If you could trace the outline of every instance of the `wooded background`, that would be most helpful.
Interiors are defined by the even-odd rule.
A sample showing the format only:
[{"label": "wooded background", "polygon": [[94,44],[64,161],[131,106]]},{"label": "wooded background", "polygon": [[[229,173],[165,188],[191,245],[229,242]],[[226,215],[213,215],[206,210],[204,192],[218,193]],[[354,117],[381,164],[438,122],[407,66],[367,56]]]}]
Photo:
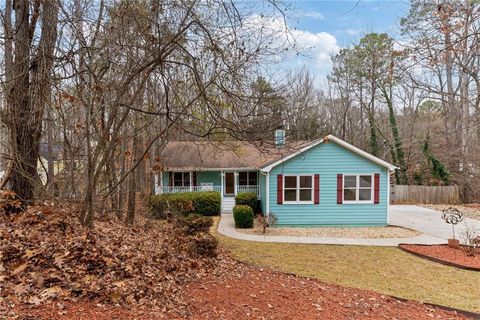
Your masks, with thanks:
[{"label": "wooded background", "polygon": [[[333,67],[326,84],[317,83],[307,68],[279,72],[279,64],[292,53],[309,55],[298,48],[287,27],[289,3],[265,0],[259,13],[258,3],[184,0],[116,1],[6,0],[1,11],[0,55],[2,159],[0,164],[6,176],[11,168],[9,185],[25,203],[37,198],[78,199],[86,205],[81,220],[84,225],[92,226],[95,212],[104,214],[112,212],[131,224],[134,219],[137,193],[149,194],[151,173],[161,169],[160,151],[169,140],[211,140],[222,142],[235,139],[252,141],[262,148],[272,143],[274,129],[283,128],[287,131],[287,141],[316,139],[330,133],[400,167],[393,180],[399,184],[434,185],[458,185],[461,199],[466,202],[479,201],[480,78],[479,30],[480,6],[477,1],[412,1],[409,13],[401,19],[402,41],[387,34],[370,33],[332,57]],[[274,30],[268,27],[271,20],[280,21],[286,27]],[[38,168],[39,159],[47,175],[42,183]]]}]

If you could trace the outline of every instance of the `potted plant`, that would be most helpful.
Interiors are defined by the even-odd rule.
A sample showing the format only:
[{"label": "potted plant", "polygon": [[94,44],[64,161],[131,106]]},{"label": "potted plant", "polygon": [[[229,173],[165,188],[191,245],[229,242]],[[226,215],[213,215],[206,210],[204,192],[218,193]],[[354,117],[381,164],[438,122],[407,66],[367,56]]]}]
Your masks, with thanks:
[{"label": "potted plant", "polygon": [[459,240],[455,239],[455,225],[456,225],[464,220],[463,213],[458,210],[458,209],[451,207],[442,211],[442,218],[447,224],[451,224],[452,226],[452,238],[448,240],[448,246],[452,248],[458,249],[460,246],[460,244]]}]

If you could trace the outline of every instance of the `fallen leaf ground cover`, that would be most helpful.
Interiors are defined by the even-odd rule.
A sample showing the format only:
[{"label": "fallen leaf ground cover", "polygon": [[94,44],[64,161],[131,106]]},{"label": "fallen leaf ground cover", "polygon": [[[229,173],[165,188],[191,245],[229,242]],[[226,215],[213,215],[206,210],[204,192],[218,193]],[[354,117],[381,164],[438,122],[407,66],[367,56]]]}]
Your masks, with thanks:
[{"label": "fallen leaf ground cover", "polygon": [[127,226],[113,219],[97,219],[94,229],[83,228],[79,223],[77,209],[71,205],[40,205],[30,207],[24,212],[10,215],[0,214],[0,313],[15,317],[14,313],[10,314],[12,307],[23,304],[37,306],[52,300],[73,301],[89,300],[98,303],[143,306],[160,306],[167,309],[179,307],[179,288],[182,283],[198,278],[211,269],[216,259],[198,254],[199,235],[188,235],[179,231],[173,224],[156,224],[155,220],[139,219],[136,226]]},{"label": "fallen leaf ground cover", "polygon": [[291,275],[265,268],[261,268],[241,263],[228,257],[219,261],[218,268],[201,278],[185,283],[182,289],[185,310],[180,313],[174,309],[168,310],[151,307],[129,307],[90,303],[83,301],[68,303],[59,308],[57,303],[49,303],[39,308],[26,308],[17,310],[17,314],[28,314],[31,319],[68,320],[88,320],[131,319],[151,320],[156,319],[260,319],[303,320],[324,319],[328,320],[357,319],[466,319],[469,318],[455,312],[444,310],[413,301],[405,301],[370,291],[343,287],[324,283],[317,280]]},{"label": "fallen leaf ground cover", "polygon": [[243,263],[231,258],[229,252],[220,248],[218,256],[199,255],[203,237],[184,234],[171,224],[139,219],[137,226],[127,226],[111,219],[97,219],[93,231],[78,226],[75,208],[67,205],[42,205],[30,207],[25,213],[1,217],[0,252],[1,272],[0,293],[0,319],[46,319],[50,320],[163,319],[341,319],[465,319],[462,315],[412,301],[403,301],[371,291],[344,287]]},{"label": "fallen leaf ground cover", "polygon": [[277,270],[302,276],[314,278],[329,283],[350,287],[376,291],[384,294],[476,312],[480,312],[480,277],[480,273],[475,271],[463,270],[443,265],[420,258],[393,247],[355,246],[273,243],[267,243],[237,240],[223,236],[215,232],[220,241],[221,245],[229,250],[233,258],[262,267],[271,267]]}]

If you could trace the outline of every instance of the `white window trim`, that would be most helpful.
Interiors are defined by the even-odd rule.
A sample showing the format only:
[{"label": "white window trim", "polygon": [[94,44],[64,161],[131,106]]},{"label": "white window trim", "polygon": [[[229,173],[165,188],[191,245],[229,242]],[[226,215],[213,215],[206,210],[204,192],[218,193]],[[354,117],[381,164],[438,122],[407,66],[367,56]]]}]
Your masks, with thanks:
[{"label": "white window trim", "polygon": [[[172,187],[175,188],[180,188],[193,187],[192,183],[194,182],[192,180],[193,176],[193,172],[189,171],[171,171],[172,177]],[[175,183],[175,176],[174,178],[175,173],[182,173],[182,184],[184,184],[184,179],[183,174],[185,173],[189,173],[189,185],[187,186],[184,185],[180,186],[176,186]]]},{"label": "white window trim", "polygon": [[[288,175],[284,175],[283,178],[283,191],[282,189],[283,197],[283,204],[314,204],[314,188],[315,190],[314,181],[314,175],[306,174],[290,174]],[[310,176],[311,178],[311,201],[300,201],[299,199],[300,189],[300,176]],[[285,187],[286,177],[293,177],[291,176],[296,177],[297,182],[296,193],[296,201],[286,201],[285,198]],[[289,188],[289,190],[294,190],[291,188]],[[302,189],[306,189],[308,188],[304,188]]]},{"label": "white window trim", "polygon": [[[249,171],[239,171],[238,174],[238,178],[240,178],[240,173],[247,173],[247,185],[240,185],[240,179],[238,179],[238,186],[247,187],[254,186],[258,186],[259,184],[259,176],[258,171],[255,171],[251,170]],[[256,180],[257,180],[257,184],[254,185],[250,184],[250,181],[249,174],[253,172],[257,175]]]},{"label": "white window trim", "polygon": [[[375,187],[374,174],[368,173],[362,173],[358,174],[343,174],[342,177],[342,194],[343,204],[374,204],[374,191]],[[360,180],[360,176],[371,176],[371,200],[359,200]],[[355,190],[356,194],[356,199],[358,200],[345,200],[344,198],[345,182],[345,176],[356,176],[356,186]],[[351,189],[353,188],[349,188],[347,189]]]}]

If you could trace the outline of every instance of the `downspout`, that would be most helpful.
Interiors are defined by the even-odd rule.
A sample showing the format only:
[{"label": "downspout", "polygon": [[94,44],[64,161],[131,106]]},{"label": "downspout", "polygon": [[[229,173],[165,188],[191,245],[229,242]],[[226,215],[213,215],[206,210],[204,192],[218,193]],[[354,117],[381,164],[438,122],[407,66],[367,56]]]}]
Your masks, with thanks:
[{"label": "downspout", "polygon": [[265,196],[266,206],[265,205],[266,211],[265,213],[267,216],[270,215],[269,204],[269,172],[266,172],[260,171],[260,174],[264,175],[266,178],[266,192]]}]

